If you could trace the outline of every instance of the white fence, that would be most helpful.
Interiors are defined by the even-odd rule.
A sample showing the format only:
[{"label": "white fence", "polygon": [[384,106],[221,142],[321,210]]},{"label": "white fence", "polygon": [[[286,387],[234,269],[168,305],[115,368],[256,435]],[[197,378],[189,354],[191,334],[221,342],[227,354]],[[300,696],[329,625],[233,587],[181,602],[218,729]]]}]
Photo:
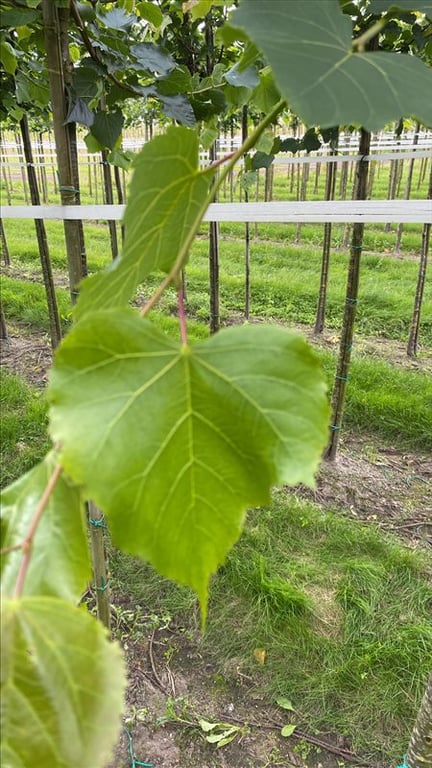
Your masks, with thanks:
[{"label": "white fence", "polygon": [[[210,205],[204,217],[204,221],[266,223],[344,223],[353,222],[376,223],[432,223],[432,200],[378,200],[352,201],[334,201],[247,203],[215,203]],[[1,218],[8,219],[94,220],[122,220],[126,206],[116,205],[92,205],[70,206],[53,205],[31,206],[12,205],[0,207]]]}]

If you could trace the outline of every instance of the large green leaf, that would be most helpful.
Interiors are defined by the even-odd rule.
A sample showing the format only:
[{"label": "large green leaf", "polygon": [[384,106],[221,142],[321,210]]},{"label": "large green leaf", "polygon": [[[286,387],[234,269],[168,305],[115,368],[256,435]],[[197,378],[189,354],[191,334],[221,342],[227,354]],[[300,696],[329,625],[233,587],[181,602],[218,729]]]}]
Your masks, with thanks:
[{"label": "large green leaf", "polygon": [[86,612],[56,598],[38,597],[28,597],[2,603],[2,767],[10,768],[101,768],[106,765],[118,736],[125,683],[122,659],[119,647],[109,642],[103,626]]},{"label": "large green leaf", "polygon": [[[57,482],[37,529],[34,540],[30,563],[24,587],[24,595],[51,595],[76,602],[91,576],[88,548],[80,491],[62,475]],[[55,455],[49,454],[42,462],[3,491],[1,495],[1,517],[6,532],[1,547],[10,547],[23,542],[28,533],[30,524],[38,504],[56,465]],[[2,557],[2,574],[1,585],[2,593],[12,595],[22,557],[22,550],[17,550]]]},{"label": "large green leaf", "polygon": [[129,200],[124,219],[126,234],[122,257],[115,262],[105,271],[89,278],[83,284],[76,310],[77,317],[96,308],[125,305],[133,296],[137,287],[148,274],[157,269],[168,271],[202,218],[208,193],[211,174],[201,172],[198,167],[199,142],[196,132],[182,127],[171,127],[165,134],[147,143],[135,160],[135,169],[129,192]]},{"label": "large green leaf", "polygon": [[340,124],[359,124],[370,130],[378,130],[387,122],[405,116],[414,116],[426,125],[432,125],[432,99],[425,96],[432,92],[432,70],[416,56],[384,52],[352,53],[352,23],[350,18],[342,13],[337,0],[291,0],[287,2],[268,0],[264,3],[253,0],[241,0],[240,7],[234,13],[234,23],[246,30],[266,55],[273,69],[277,85],[293,110],[298,113],[306,124],[328,127]]},{"label": "large green leaf", "polygon": [[97,312],[84,318],[68,335],[57,354],[50,387],[52,436],[62,444],[61,461],[70,475],[85,486],[86,492],[107,514],[115,544],[152,562],[162,574],[194,587],[205,606],[208,580],[239,535],[246,506],[267,504],[271,486],[276,483],[311,483],[326,440],[328,410],[324,380],[317,359],[302,339],[278,327],[247,326],[228,329],[190,348],[177,345],[130,309]]},{"label": "large green leaf", "polygon": [[112,150],[121,134],[124,121],[121,111],[117,110],[112,112],[100,111],[95,114],[91,126],[91,135],[105,148]]}]

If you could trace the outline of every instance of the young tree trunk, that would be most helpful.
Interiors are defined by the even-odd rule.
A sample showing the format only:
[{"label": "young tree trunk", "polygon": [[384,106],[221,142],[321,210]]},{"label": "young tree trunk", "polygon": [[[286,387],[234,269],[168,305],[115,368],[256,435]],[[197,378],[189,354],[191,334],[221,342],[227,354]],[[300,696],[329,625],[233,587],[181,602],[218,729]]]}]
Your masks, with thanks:
[{"label": "young tree trunk", "polygon": [[[219,223],[213,221],[209,223],[209,277],[210,299],[210,322],[209,326],[211,335],[220,329],[220,307],[219,292],[220,288],[219,267]],[[217,155],[216,142],[210,147],[210,162],[215,162]],[[212,200],[216,202],[216,195]]]},{"label": "young tree trunk", "polygon": [[3,304],[0,295],[0,339],[6,343],[9,339],[6,323],[6,320],[3,307]]},{"label": "young tree trunk", "polygon": [[[415,158],[416,157],[412,157],[409,162],[407,178],[404,193],[404,198],[402,199],[408,200],[410,196],[412,181]],[[395,253],[398,254],[400,253],[401,243],[402,239],[403,225],[401,222],[398,226],[397,233],[395,248]],[[413,141],[413,147],[417,145],[419,136],[420,124],[421,123],[417,122],[415,127],[415,131]]]},{"label": "young tree trunk", "polygon": [[[121,176],[119,167],[115,165],[114,168],[114,176],[116,188],[117,196],[117,200],[119,205],[124,205],[124,196]],[[125,225],[121,224],[121,236],[122,244],[124,243],[125,233],[124,226]]]},{"label": "young tree trunk", "polygon": [[[302,169],[301,183],[300,194],[300,200],[304,202],[307,198],[307,187],[309,175],[309,164],[304,162]],[[302,224],[298,223],[297,225],[295,241],[296,243],[300,243]],[[306,157],[309,158],[309,153],[306,153]]]},{"label": "young tree trunk", "polygon": [[[57,6],[50,0],[42,0],[42,9],[43,25],[53,118],[59,179],[59,188],[62,205],[76,205],[76,191],[68,128],[65,123],[67,115],[67,107],[64,80],[59,18]],[[65,220],[64,225],[69,277],[69,283],[72,303],[75,303],[78,295],[78,285],[83,276],[81,245],[79,221]]]},{"label": "young tree trunk", "polygon": [[[419,332],[421,311],[426,275],[427,263],[429,249],[431,228],[431,224],[428,223],[423,225],[422,239],[422,243],[417,284],[414,302],[413,314],[411,320],[410,331],[407,349],[407,355],[413,357],[417,354]],[[428,199],[432,199],[432,167],[431,169],[429,181]]]},{"label": "young tree trunk", "polygon": [[[54,284],[50,257],[45,225],[43,219],[34,219],[38,243],[39,253],[45,290],[46,295],[49,319],[51,344],[54,350],[59,344],[62,336],[61,331],[61,324]],[[30,133],[26,114],[24,114],[20,121],[20,127],[26,162],[29,187],[32,205],[40,205],[40,198],[33,158]]]},{"label": "young tree trunk", "polygon": [[23,187],[24,196],[26,205],[29,205],[29,200],[27,186],[27,181],[24,167],[25,161],[20,134],[17,132],[15,132],[15,141],[17,146],[18,152],[18,156],[20,171]]},{"label": "young tree trunk", "polygon": [[[343,417],[347,382],[350,364],[358,295],[361,253],[363,240],[364,224],[355,222],[353,226],[347,284],[345,306],[336,375],[332,395],[332,415],[330,441],[326,453],[326,457],[333,461],[336,457]],[[368,177],[368,161],[361,160],[357,163],[356,182],[356,188],[352,199],[359,200],[366,200]],[[361,156],[369,155],[370,149],[370,133],[362,129],[360,135],[359,152]]]},{"label": "young tree trunk", "polygon": [[93,502],[89,501],[87,506],[91,545],[94,585],[96,593],[97,611],[98,618],[109,631],[111,626],[110,593],[105,549],[104,532],[106,526],[102,512],[95,506]]},{"label": "young tree trunk", "polygon": [[[319,294],[316,318],[314,332],[316,334],[322,333],[324,327],[326,306],[327,291],[329,268],[331,242],[332,226],[331,222],[325,222],[324,229],[323,247],[320,282]],[[333,200],[335,192],[336,172],[337,166],[336,162],[328,162],[326,170],[326,179],[325,200]],[[331,157],[337,153],[337,139],[331,143]]]},{"label": "young tree trunk", "polygon": [[[250,300],[251,296],[250,277],[250,223],[246,221],[245,226],[245,302],[244,315],[246,320],[248,320],[250,315]],[[242,111],[242,143],[244,143],[248,136],[248,106],[244,104]],[[246,189],[244,192],[244,197],[246,204],[249,200],[249,196]],[[266,177],[266,189],[265,194],[267,194],[267,174]]]},{"label": "young tree trunk", "polygon": [[427,768],[432,765],[432,673],[429,678],[422,702],[416,720],[411,737],[406,760],[408,768]]},{"label": "young tree trunk", "polygon": [[[108,160],[108,152],[104,149],[101,153],[101,162],[103,171],[104,187],[104,200],[105,204],[111,205],[114,203],[111,171],[111,167]],[[118,244],[116,222],[109,219],[108,224],[110,236],[111,249],[112,259],[115,260],[118,256],[119,251],[118,248]]]},{"label": "young tree trunk", "polygon": [[0,217],[0,240],[1,252],[0,254],[2,259],[5,266],[10,266],[10,256],[8,247],[2,219]]},{"label": "young tree trunk", "polygon": [[45,162],[45,157],[43,143],[43,133],[39,132],[37,138],[39,159],[40,185],[42,192],[42,200],[45,205],[48,201],[48,193],[47,178]]}]

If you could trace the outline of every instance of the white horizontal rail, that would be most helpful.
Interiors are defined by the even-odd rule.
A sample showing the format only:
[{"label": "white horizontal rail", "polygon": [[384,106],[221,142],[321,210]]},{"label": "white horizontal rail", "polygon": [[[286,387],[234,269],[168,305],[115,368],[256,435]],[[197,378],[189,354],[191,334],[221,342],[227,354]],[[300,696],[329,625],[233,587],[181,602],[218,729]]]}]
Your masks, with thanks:
[{"label": "white horizontal rail", "polygon": [[[377,223],[381,222],[396,223],[432,223],[432,200],[368,200],[366,201],[332,201],[249,203],[215,203],[210,205],[204,217],[204,221],[266,223],[294,223],[301,222],[318,223],[333,222],[337,223],[354,222]],[[8,219],[91,220],[122,220],[124,213],[125,205],[96,205],[64,206],[58,205],[24,206],[16,205],[0,207],[1,218]]]}]

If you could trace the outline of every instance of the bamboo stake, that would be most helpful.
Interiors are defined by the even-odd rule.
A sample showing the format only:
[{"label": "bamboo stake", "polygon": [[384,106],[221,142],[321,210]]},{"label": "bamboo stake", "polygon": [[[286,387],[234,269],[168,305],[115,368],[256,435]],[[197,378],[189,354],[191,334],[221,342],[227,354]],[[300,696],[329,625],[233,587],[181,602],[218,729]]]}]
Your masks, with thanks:
[{"label": "bamboo stake", "polygon": [[10,266],[10,255],[9,251],[6,237],[3,224],[3,221],[0,217],[0,237],[1,253],[1,257],[5,266]]}]

